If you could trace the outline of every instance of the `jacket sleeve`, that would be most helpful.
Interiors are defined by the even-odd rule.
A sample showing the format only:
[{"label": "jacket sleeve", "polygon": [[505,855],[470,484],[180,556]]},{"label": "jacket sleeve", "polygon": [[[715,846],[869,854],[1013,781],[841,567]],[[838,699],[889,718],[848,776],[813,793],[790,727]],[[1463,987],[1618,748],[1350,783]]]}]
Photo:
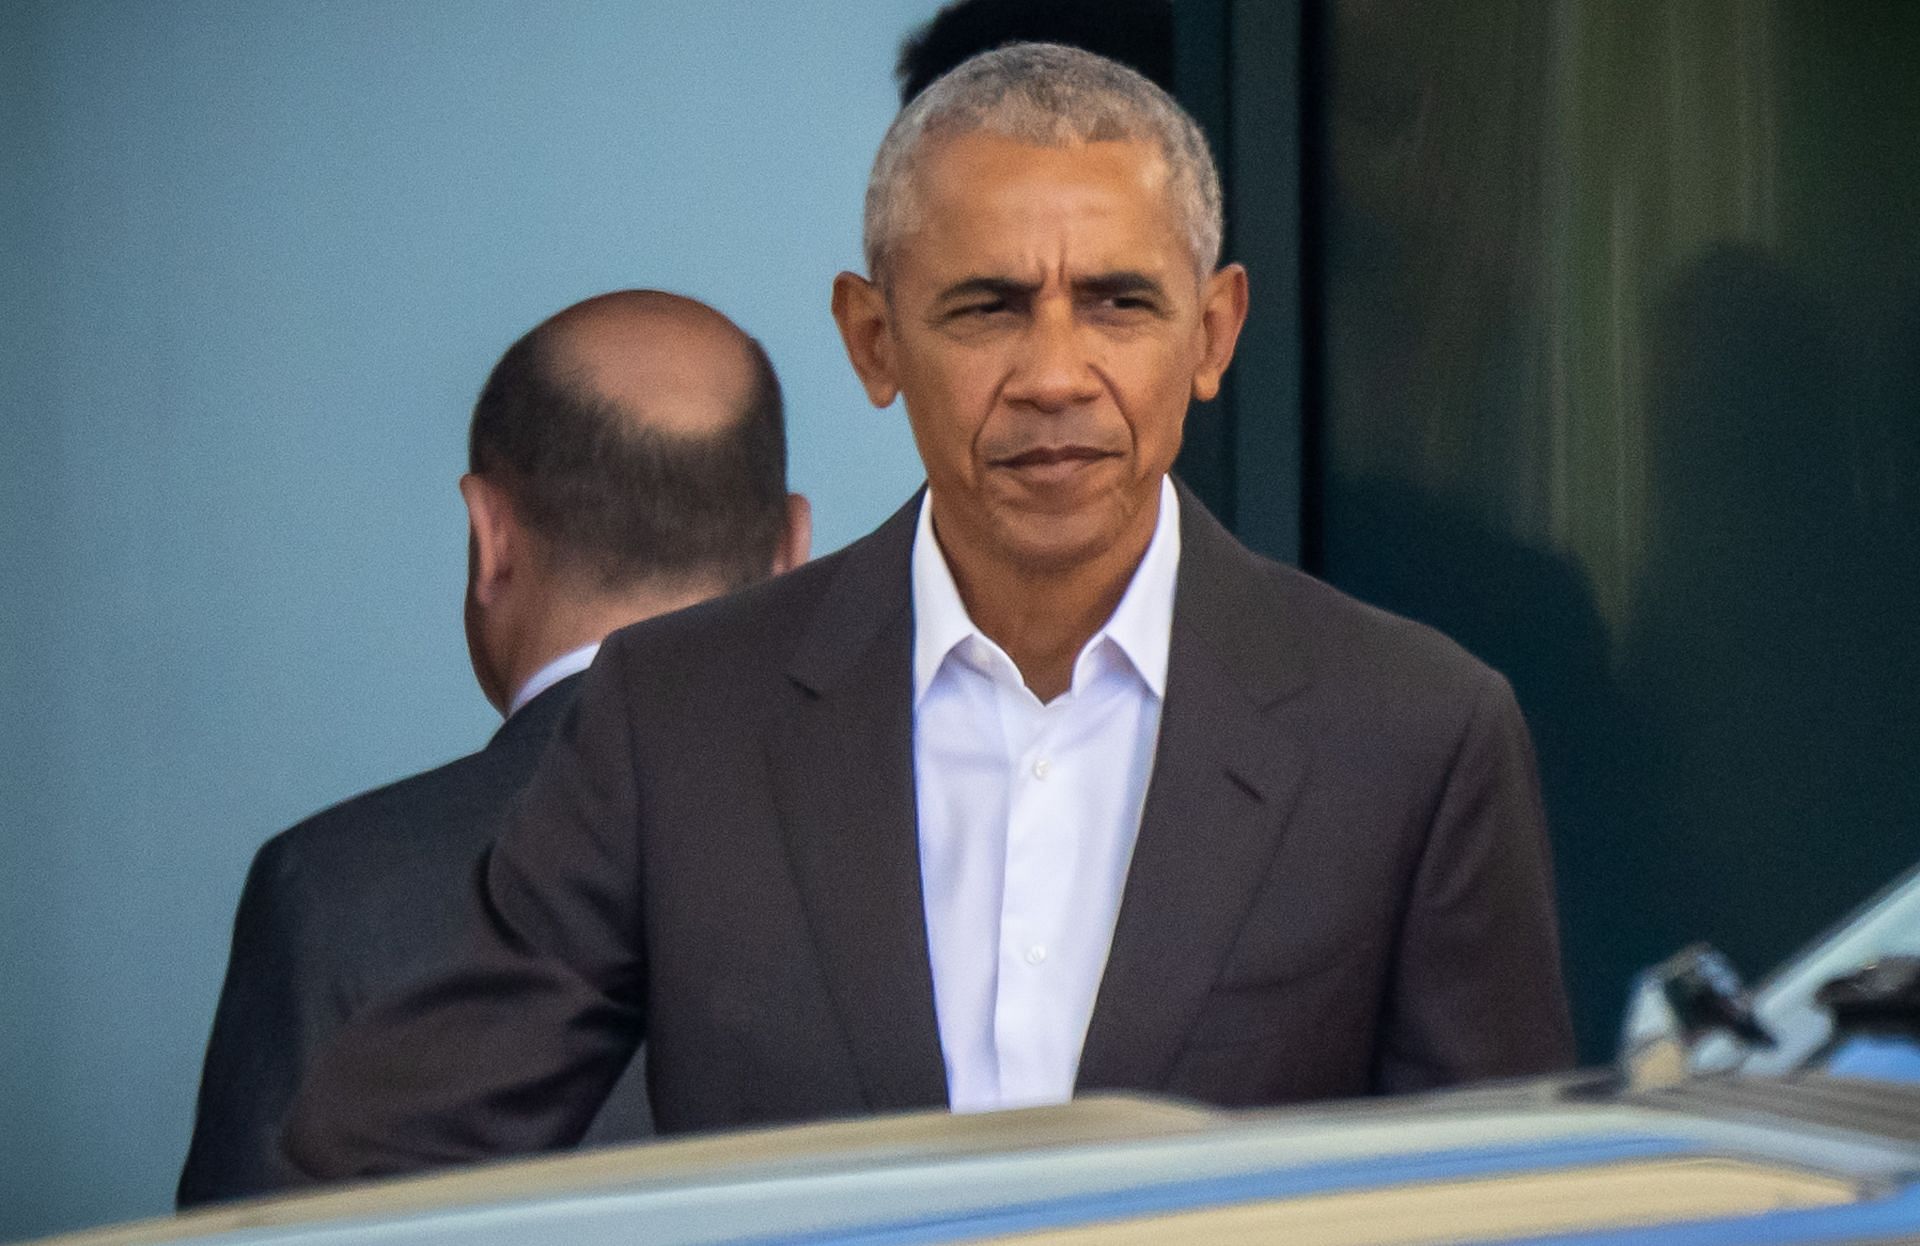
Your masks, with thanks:
[{"label": "jacket sleeve", "polygon": [[428,977],[360,1012],[316,1059],[294,1102],[285,1134],[285,1151],[297,1170],[316,1179],[382,1175],[481,1158],[558,1148],[577,1142],[644,1035],[644,951],[641,945],[638,814],[626,684],[616,643],[609,642],[587,675],[578,700],[474,875],[461,951]]},{"label": "jacket sleeve", "polygon": [[191,1144],[175,1197],[180,1207],[268,1193],[299,1182],[280,1151],[279,1134],[303,1064],[345,1018],[321,942],[306,937],[304,926],[309,907],[297,856],[283,836],[262,845],[249,871],[237,911],[230,958],[205,1059]]},{"label": "jacket sleeve", "polygon": [[1561,1069],[1573,1064],[1573,1040],[1560,963],[1551,863],[1533,751],[1523,717],[1505,681],[1490,672],[1481,688],[1445,778],[1400,927],[1376,1072],[1376,1088],[1388,1094]]}]

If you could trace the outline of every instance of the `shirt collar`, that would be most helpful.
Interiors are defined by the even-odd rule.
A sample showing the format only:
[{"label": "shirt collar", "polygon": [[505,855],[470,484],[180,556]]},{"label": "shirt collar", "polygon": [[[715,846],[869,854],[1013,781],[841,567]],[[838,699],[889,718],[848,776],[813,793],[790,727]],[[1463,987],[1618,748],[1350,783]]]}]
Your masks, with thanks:
[{"label": "shirt collar", "polygon": [[507,714],[509,718],[539,695],[563,679],[586,669],[592,662],[600,646],[599,642],[593,642],[561,655],[543,666],[521,686],[512,699]]},{"label": "shirt collar", "polygon": [[[1169,478],[1163,476],[1155,532],[1114,613],[1084,647],[1075,667],[1076,685],[1087,658],[1108,641],[1116,645],[1155,696],[1164,698],[1180,543],[1178,496]],[[932,528],[931,490],[923,495],[911,557],[911,580],[915,630],[913,659],[914,701],[918,705],[954,648],[973,637],[997,650],[990,638],[979,632],[967,612]]]}]

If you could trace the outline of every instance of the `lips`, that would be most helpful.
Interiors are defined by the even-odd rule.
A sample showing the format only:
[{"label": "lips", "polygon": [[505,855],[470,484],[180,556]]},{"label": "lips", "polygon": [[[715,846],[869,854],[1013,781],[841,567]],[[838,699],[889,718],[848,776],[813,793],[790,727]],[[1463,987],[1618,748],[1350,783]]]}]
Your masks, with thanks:
[{"label": "lips", "polygon": [[1106,461],[1120,458],[1118,454],[1089,446],[1070,445],[1053,447],[1034,447],[1015,454],[1000,456],[988,460],[993,468],[1005,474],[1001,477],[1025,491],[1039,490],[1049,494],[1058,494],[1064,491],[1077,495],[1082,489],[1104,479],[1104,474],[1097,472],[1098,465]]},{"label": "lips", "polygon": [[1114,456],[1109,452],[1086,446],[1064,446],[1060,447],[1039,447],[993,460],[995,466],[1017,469],[1050,467],[1091,462]]}]

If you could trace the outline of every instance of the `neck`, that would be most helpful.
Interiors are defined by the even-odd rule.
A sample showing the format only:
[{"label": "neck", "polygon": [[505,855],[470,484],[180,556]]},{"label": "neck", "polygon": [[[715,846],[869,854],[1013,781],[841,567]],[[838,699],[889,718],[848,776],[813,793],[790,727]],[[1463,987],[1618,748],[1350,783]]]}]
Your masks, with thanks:
[{"label": "neck", "polygon": [[504,664],[509,702],[539,671],[554,660],[584,646],[602,641],[608,634],[624,626],[689,606],[718,594],[715,586],[667,587],[648,585],[620,592],[585,595],[555,590],[548,599],[551,605],[521,631]]},{"label": "neck", "polygon": [[[1036,697],[1047,703],[1070,688],[1075,659],[1118,606],[1142,560],[1156,530],[1158,505],[1143,514],[1144,523],[1090,558],[1055,568],[1026,567],[969,553],[942,541],[941,546],[963,604],[975,626],[1007,653]],[[933,518],[938,537],[938,507]]]}]

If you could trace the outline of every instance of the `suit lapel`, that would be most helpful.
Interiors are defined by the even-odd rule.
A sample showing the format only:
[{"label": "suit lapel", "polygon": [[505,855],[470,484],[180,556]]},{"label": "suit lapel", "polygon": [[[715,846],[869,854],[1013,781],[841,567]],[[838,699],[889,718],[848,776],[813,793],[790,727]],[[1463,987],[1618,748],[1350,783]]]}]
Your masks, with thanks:
[{"label": "suit lapel", "polygon": [[1109,956],[1085,1042],[1077,1084],[1083,1089],[1163,1087],[1191,1023],[1220,970],[1276,851],[1305,769],[1306,743],[1285,730],[1276,709],[1306,682],[1305,661],[1264,569],[1182,488],[1182,544],[1166,692],[1156,758]]},{"label": "suit lapel", "polygon": [[849,549],[790,665],[790,676],[802,691],[801,701],[768,738],[770,773],[788,855],[830,997],[862,1083],[869,1111],[945,1105],[946,1083],[935,1014],[922,897],[912,765],[910,555],[918,497],[878,531]]}]

